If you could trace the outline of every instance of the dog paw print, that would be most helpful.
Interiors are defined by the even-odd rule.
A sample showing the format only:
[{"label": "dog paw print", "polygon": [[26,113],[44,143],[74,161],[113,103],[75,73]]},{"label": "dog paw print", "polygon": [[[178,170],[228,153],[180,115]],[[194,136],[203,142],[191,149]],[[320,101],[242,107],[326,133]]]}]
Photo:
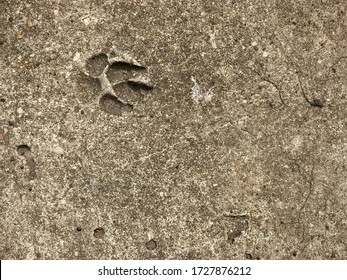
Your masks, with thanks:
[{"label": "dog paw print", "polygon": [[147,68],[143,66],[129,55],[115,50],[108,53],[99,53],[87,59],[84,69],[85,74],[93,78],[98,80],[101,88],[101,94],[99,98],[99,103],[101,110],[112,115],[119,116],[127,112],[131,112],[136,104],[143,101],[146,94],[153,88],[153,84],[148,77]]}]

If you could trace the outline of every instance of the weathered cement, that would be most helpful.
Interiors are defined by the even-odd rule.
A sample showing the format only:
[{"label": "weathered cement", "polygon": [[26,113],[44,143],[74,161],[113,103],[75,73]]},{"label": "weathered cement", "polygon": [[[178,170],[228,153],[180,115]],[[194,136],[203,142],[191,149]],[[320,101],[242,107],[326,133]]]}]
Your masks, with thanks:
[{"label": "weathered cement", "polygon": [[[168,0],[151,1],[43,0],[0,0],[0,258],[6,259],[281,259],[347,259],[347,156],[347,99],[347,1],[246,0],[198,1]],[[105,97],[98,80],[84,74],[83,67],[89,58],[113,49],[126,53],[147,70],[146,77],[153,82],[153,88],[125,106],[119,103],[117,97]],[[195,100],[191,97],[195,86],[191,79],[197,80]],[[130,74],[124,69],[125,84]]]}]

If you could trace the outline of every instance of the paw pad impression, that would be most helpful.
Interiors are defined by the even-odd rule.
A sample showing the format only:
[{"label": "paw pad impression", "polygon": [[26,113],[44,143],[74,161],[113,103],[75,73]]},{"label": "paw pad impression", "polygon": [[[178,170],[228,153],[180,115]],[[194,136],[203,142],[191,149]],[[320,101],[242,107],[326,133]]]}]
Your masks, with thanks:
[{"label": "paw pad impression", "polygon": [[105,112],[110,114],[119,116],[126,112],[132,111],[135,104],[143,100],[147,92],[153,88],[153,84],[148,77],[147,68],[142,65],[126,53],[113,50],[108,53],[99,53],[88,58],[84,66],[84,73],[89,76],[95,79],[98,79],[101,87],[101,95],[99,101],[100,108]]}]

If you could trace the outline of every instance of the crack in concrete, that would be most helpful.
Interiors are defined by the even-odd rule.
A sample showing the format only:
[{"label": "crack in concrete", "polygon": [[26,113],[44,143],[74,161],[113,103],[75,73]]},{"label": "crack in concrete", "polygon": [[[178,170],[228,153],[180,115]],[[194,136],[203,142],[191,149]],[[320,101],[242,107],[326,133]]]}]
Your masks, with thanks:
[{"label": "crack in concrete", "polygon": [[273,86],[274,86],[278,93],[279,98],[282,104],[285,105],[286,105],[282,96],[282,94],[279,86],[271,80],[264,77],[256,70],[249,68],[249,69],[257,74],[260,78],[261,79],[264,81],[269,83]]},{"label": "crack in concrete", "polygon": [[330,72],[334,70],[336,71],[337,70],[333,68],[338,64],[339,64],[340,61],[344,59],[347,59],[347,56],[342,56],[338,58],[328,69],[328,74],[330,74]]},{"label": "crack in concrete", "polygon": [[303,86],[302,83],[301,79],[297,71],[297,76],[299,83],[299,84],[301,91],[302,94],[307,103],[309,103],[311,106],[321,108],[325,107],[324,102],[321,100],[314,98],[311,100],[308,98],[306,94]]},{"label": "crack in concrete", "polygon": [[[307,195],[305,196],[304,201],[301,206],[298,212],[298,216],[297,220],[300,224],[301,216],[304,212],[304,210],[313,191],[314,179],[314,171],[315,165],[312,165],[309,178],[306,176],[302,170],[302,169],[298,163],[295,163],[296,166],[300,175],[308,185],[309,188],[308,189]],[[302,238],[301,243],[304,241],[306,229],[306,226],[304,222],[302,222],[303,230],[302,234]]]}]

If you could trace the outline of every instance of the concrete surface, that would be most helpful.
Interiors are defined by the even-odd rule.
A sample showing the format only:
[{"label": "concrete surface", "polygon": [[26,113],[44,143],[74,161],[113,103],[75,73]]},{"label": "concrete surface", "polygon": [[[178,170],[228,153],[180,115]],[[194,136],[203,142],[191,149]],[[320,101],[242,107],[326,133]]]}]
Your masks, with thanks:
[{"label": "concrete surface", "polygon": [[[253,0],[193,1],[174,0],[144,1],[54,0],[0,0],[0,258],[5,259],[347,259],[347,99],[347,2],[342,0],[300,1]],[[100,84],[96,76],[105,73],[104,84]],[[108,55],[121,57],[120,61],[111,61]],[[139,79],[152,84],[146,86]]]}]

